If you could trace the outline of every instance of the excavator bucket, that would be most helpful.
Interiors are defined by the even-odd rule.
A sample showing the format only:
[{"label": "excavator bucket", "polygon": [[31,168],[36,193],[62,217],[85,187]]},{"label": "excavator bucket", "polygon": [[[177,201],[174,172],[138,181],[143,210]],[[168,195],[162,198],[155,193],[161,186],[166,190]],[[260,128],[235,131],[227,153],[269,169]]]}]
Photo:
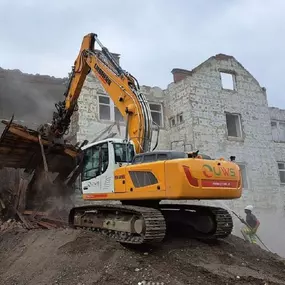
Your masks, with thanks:
[{"label": "excavator bucket", "polygon": [[33,207],[32,203],[39,195],[42,202],[44,198],[50,199],[51,196],[58,197],[67,196],[72,194],[72,189],[71,184],[75,181],[78,174],[75,170],[80,163],[81,151],[72,145],[67,143],[59,145],[55,145],[45,137],[41,137],[39,133],[24,126],[13,123],[13,118],[9,121],[3,120],[2,123],[6,126],[0,138],[0,168],[4,168],[24,169],[25,177],[32,176],[26,190],[27,194],[26,200],[30,203],[30,207]]}]

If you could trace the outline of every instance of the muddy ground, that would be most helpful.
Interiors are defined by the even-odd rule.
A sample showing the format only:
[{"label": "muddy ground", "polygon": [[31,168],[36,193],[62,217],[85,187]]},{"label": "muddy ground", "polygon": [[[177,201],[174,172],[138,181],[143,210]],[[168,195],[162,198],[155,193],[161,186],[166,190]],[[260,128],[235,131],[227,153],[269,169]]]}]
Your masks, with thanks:
[{"label": "muddy ground", "polygon": [[185,284],[229,284],[285,284],[285,264],[282,259],[261,249],[257,246],[249,245],[239,238],[232,236],[225,240],[210,244],[195,240],[185,240],[176,238],[173,242],[167,241],[160,247],[145,251],[137,252],[127,249],[97,233],[86,232],[72,229],[40,230],[27,231],[16,229],[0,234],[0,285],[20,285],[67,284],[71,285],[112,284],[172,284],[176,285]]}]

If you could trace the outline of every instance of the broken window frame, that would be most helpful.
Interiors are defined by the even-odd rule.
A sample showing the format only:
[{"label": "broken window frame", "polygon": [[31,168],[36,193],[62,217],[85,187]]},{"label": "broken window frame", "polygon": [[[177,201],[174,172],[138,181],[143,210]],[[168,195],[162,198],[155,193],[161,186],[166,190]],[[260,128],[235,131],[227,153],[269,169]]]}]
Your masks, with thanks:
[{"label": "broken window frame", "polygon": [[[227,137],[231,139],[243,139],[243,131],[241,118],[241,114],[235,113],[233,113],[225,112],[227,133]],[[235,123],[237,128],[236,130],[237,136],[235,136],[229,135],[228,120],[228,116],[232,116],[236,117]]]},{"label": "broken window frame", "polygon": [[[285,172],[285,162],[281,161],[277,161],[278,173],[280,181],[281,186],[282,185],[285,185],[285,176],[283,177],[284,181],[282,181],[281,174],[282,172],[284,176]],[[281,167],[280,169],[280,165],[284,166],[283,167],[283,168]]]},{"label": "broken window frame", "polygon": [[169,118],[169,124],[170,128],[171,128],[175,126],[176,126],[176,121],[174,116],[173,116]]},{"label": "broken window frame", "polygon": [[[219,70],[220,79],[221,85],[222,90],[232,91],[236,91],[236,75],[234,71],[224,70]],[[231,88],[228,88],[228,80],[230,79],[225,78],[225,76],[229,76],[230,74],[231,78]]]},{"label": "broken window frame", "polygon": [[183,112],[182,112],[178,114],[177,115],[177,120],[176,118],[177,124],[182,124],[184,121]]},{"label": "broken window frame", "polygon": [[[163,108],[163,104],[162,103],[154,102],[149,102],[150,109],[152,117],[152,119],[154,122],[154,123],[158,125],[158,126],[163,128],[164,126]],[[159,123],[155,120],[153,115],[155,114],[155,115],[159,114],[160,121]],[[152,107],[157,106],[159,106],[160,111],[154,108]]]},{"label": "broken window frame", "polygon": [[[271,120],[271,125],[272,139],[274,142],[285,143],[285,121]],[[283,128],[283,130],[280,126],[280,125],[284,125]]]}]

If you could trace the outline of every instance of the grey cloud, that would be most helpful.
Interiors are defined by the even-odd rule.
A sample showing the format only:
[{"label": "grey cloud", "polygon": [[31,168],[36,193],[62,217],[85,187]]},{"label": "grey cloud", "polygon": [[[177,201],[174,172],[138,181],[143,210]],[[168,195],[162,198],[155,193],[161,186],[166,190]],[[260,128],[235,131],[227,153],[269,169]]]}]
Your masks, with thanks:
[{"label": "grey cloud", "polygon": [[244,65],[268,91],[268,100],[271,105],[285,108],[285,98],[283,94],[283,87],[282,64],[285,58],[283,37],[285,26],[285,21],[282,14],[285,7],[285,2],[281,0],[268,1],[264,0],[203,1],[171,0],[119,1],[82,1],[54,0],[46,1],[18,0],[18,1],[0,1],[0,11],[5,11],[0,20],[1,43],[0,48],[0,65],[5,68],[17,68],[25,72],[47,74],[63,77],[67,75],[79,49],[83,35],[90,32],[96,32],[101,40],[111,51],[120,53],[122,66],[136,76],[141,84],[158,86],[165,88],[172,80],[170,70],[175,67],[191,69],[214,54],[223,53],[232,55]]}]

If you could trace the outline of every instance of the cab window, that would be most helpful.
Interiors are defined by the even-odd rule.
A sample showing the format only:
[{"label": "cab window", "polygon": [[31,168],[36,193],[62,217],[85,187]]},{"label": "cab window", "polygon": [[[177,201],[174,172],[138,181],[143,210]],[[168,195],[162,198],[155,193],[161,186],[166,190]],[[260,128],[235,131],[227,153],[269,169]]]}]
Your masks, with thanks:
[{"label": "cab window", "polygon": [[84,163],[82,175],[82,181],[85,181],[96,177],[102,174],[107,170],[109,163],[108,147],[108,143],[107,142],[99,145],[95,145],[85,150],[84,159]]},{"label": "cab window", "polygon": [[134,156],[134,148],[132,144],[116,143],[114,143],[113,146],[114,146],[115,162],[118,163],[130,163],[132,160]]}]

